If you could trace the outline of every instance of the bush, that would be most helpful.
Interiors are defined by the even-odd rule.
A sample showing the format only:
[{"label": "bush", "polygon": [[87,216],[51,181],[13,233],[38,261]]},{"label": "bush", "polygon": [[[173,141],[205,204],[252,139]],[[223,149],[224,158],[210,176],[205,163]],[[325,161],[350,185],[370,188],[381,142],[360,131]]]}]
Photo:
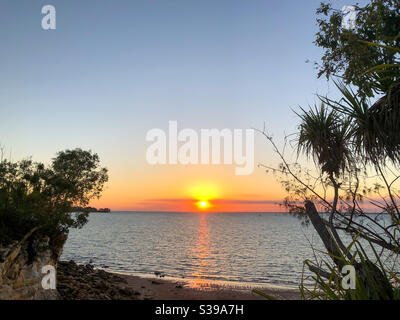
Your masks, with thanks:
[{"label": "bush", "polygon": [[72,214],[74,206],[87,206],[90,200],[99,197],[108,178],[107,169],[101,168],[98,155],[91,152],[78,149],[59,152],[49,166],[29,160],[14,162],[2,159],[0,163],[0,244],[5,245],[14,240],[19,240],[32,229],[37,228],[39,233],[54,239],[61,234],[68,234],[69,228],[81,228],[87,221],[88,212],[83,211]]}]

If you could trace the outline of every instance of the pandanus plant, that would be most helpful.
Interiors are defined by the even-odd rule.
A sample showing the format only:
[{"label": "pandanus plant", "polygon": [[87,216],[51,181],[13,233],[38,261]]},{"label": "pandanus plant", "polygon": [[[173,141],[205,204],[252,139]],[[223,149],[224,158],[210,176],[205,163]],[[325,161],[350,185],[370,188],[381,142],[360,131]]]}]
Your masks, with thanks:
[{"label": "pandanus plant", "polygon": [[[329,222],[325,222],[318,214],[313,203],[307,201],[306,206],[306,211],[313,225],[323,242],[331,258],[339,269],[343,267],[346,261],[353,261],[354,254],[350,254],[349,249],[342,242],[333,223],[333,218],[337,211],[340,185],[337,181],[341,174],[360,164],[360,158],[365,165],[369,162],[379,168],[388,159],[395,163],[400,163],[400,134],[396,133],[400,127],[400,119],[399,90],[396,86],[386,95],[371,106],[352,91],[341,84],[336,84],[343,95],[343,99],[338,102],[325,98],[319,107],[306,111],[302,108],[298,115],[301,121],[299,128],[297,144],[297,152],[312,158],[323,174],[327,174],[334,188],[334,199],[331,206]],[[357,267],[357,275],[361,280],[367,269],[371,279],[368,279],[364,278],[363,284],[371,298],[392,299],[393,295],[392,289],[383,271],[367,260],[360,263],[354,263]],[[319,276],[324,273],[329,279],[332,275],[321,270],[312,269]],[[371,285],[372,279],[380,279]],[[392,198],[395,207],[396,201]]]},{"label": "pandanus plant", "polygon": [[[298,153],[302,153],[313,158],[323,174],[327,174],[334,188],[334,197],[331,207],[329,221],[325,221],[318,213],[312,201],[306,201],[306,212],[329,254],[339,271],[333,273],[334,268],[330,268],[328,272],[312,265],[308,265],[311,271],[315,273],[319,284],[323,283],[322,276],[328,279],[335,278],[350,260],[355,267],[358,281],[358,285],[364,288],[365,295],[355,294],[348,294],[343,297],[349,299],[362,296],[373,299],[393,299],[393,293],[389,282],[384,272],[367,259],[358,262],[353,259],[359,254],[359,252],[350,253],[351,246],[345,246],[336,230],[333,222],[337,209],[340,185],[337,181],[341,174],[348,170],[356,163],[354,148],[354,127],[350,118],[341,115],[333,109],[328,109],[322,103],[319,108],[312,109],[308,112],[302,109],[302,113],[297,115],[301,118],[298,137],[297,146]],[[330,292],[330,287],[321,287],[323,291]]]},{"label": "pandanus plant", "polygon": [[371,105],[365,99],[358,96],[352,89],[347,87],[341,83],[335,83],[343,97],[340,101],[336,101],[323,97],[319,98],[333,110],[345,116],[348,120],[350,129],[349,132],[349,139],[353,148],[352,152],[360,158],[364,160],[364,164],[371,164],[375,166],[385,166],[388,159],[395,164],[400,164],[400,136],[399,132],[400,124],[400,84],[394,87],[376,102]]},{"label": "pandanus plant", "polygon": [[331,207],[328,226],[330,230],[330,233],[325,232],[325,224],[320,223],[310,217],[310,219],[328,249],[334,256],[334,263],[341,264],[337,257],[340,249],[342,253],[346,252],[346,248],[340,238],[333,224],[334,215],[336,214],[339,197],[339,192],[340,184],[336,181],[340,175],[351,167],[354,161],[351,145],[351,130],[350,121],[342,116],[334,110],[326,107],[323,103],[321,105],[307,111],[301,108],[302,112],[297,114],[301,121],[299,127],[297,143],[297,150],[298,154],[302,153],[312,158],[323,174],[327,174],[334,188],[334,198]]},{"label": "pandanus plant", "polygon": [[[334,200],[330,205],[331,209],[329,222],[325,221],[318,213],[312,201],[306,201],[306,212],[337,268],[341,269],[346,262],[351,261],[356,268],[359,285],[365,288],[361,294],[341,296],[345,298],[388,299],[394,299],[394,291],[388,280],[382,265],[378,267],[369,261],[365,255],[360,254],[361,247],[350,255],[350,246],[345,247],[337,233],[332,219],[337,212],[339,182],[341,174],[370,165],[376,169],[379,175],[383,176],[382,169],[390,163],[396,165],[400,164],[400,62],[399,34],[393,41],[393,46],[364,42],[368,46],[375,46],[384,51],[389,51],[393,53],[391,63],[383,64],[377,63],[375,67],[365,71],[360,77],[374,93],[381,96],[375,103],[371,104],[366,97],[372,95],[361,92],[355,93],[350,87],[346,87],[343,83],[335,83],[344,98],[338,101],[332,100],[326,97],[320,97],[321,105],[308,111],[303,110],[298,114],[300,121],[297,144],[297,152],[312,158],[323,174],[327,174],[333,185],[335,193]],[[335,276],[336,269],[328,267],[329,271],[321,269],[320,265],[314,266],[309,265],[322,289],[328,295],[332,291],[330,285],[324,287],[320,280],[322,276],[331,280]],[[397,209],[398,221],[400,221],[399,205],[390,193],[390,185],[387,184],[393,207]],[[353,260],[357,255],[362,259],[359,263]],[[398,252],[398,247],[388,249]],[[340,271],[336,275],[340,277]],[[363,236],[360,231],[359,236]]]},{"label": "pandanus plant", "polygon": [[315,163],[320,167],[322,172],[326,173],[330,176],[339,176],[341,172],[347,169],[353,161],[353,157],[351,147],[350,120],[343,118],[336,110],[328,109],[324,103],[307,112],[301,107],[302,113],[296,113],[301,121],[299,128],[299,132],[297,144],[297,148],[298,154],[303,153],[308,156],[313,158]]}]

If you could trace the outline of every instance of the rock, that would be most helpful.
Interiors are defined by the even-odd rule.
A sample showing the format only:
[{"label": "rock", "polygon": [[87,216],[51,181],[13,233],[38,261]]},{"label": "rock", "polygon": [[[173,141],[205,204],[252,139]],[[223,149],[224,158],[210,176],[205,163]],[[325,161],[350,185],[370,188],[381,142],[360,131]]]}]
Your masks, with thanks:
[{"label": "rock", "polygon": [[58,266],[58,272],[57,276],[58,284],[58,289],[62,299],[69,300],[137,300],[140,293],[135,291],[126,285],[127,281],[121,277],[103,270],[97,270],[91,265],[77,265],[76,263],[66,262],[60,262]]},{"label": "rock", "polygon": [[[126,279],[117,275],[96,269],[92,264],[78,265],[73,260],[67,261],[58,261],[66,238],[64,235],[50,242],[49,237],[41,237],[33,230],[22,239],[11,243],[6,247],[0,247],[0,300],[50,299],[79,300],[139,300],[140,293],[133,290],[127,284]],[[44,265],[52,265],[57,269],[56,290],[44,290],[41,283],[43,276],[41,270]],[[58,247],[54,248],[51,243],[56,243]]]},{"label": "rock", "polygon": [[66,239],[65,235],[61,235],[55,242],[61,247],[51,247],[49,238],[38,235],[35,228],[19,241],[13,242],[6,247],[0,247],[0,299],[5,300],[32,300],[41,299],[52,300],[61,298],[57,290],[45,290],[42,286],[42,267],[49,265],[56,267],[58,259],[61,253],[62,247]]}]

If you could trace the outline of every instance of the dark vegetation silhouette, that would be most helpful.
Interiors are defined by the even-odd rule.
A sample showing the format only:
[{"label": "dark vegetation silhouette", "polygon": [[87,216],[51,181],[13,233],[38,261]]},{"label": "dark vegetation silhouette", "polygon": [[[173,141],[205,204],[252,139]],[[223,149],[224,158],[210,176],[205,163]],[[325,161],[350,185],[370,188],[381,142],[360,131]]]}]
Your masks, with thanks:
[{"label": "dark vegetation silhouette", "polygon": [[89,210],[83,209],[77,212],[71,212],[78,207],[85,208],[92,198],[99,198],[108,179],[107,169],[100,167],[99,155],[80,149],[60,151],[49,165],[26,160],[15,162],[2,158],[0,162],[0,244],[5,245],[20,239],[33,230],[39,235],[49,237],[52,242],[61,235],[67,235],[70,228],[81,228],[87,221]]},{"label": "dark vegetation silhouette", "polygon": [[[288,194],[283,203],[288,210],[307,224],[312,224],[321,239],[326,251],[322,253],[314,251],[315,259],[305,261],[305,265],[312,273],[311,277],[315,284],[314,290],[302,284],[300,288],[305,299],[400,299],[397,285],[400,281],[398,271],[397,257],[400,252],[400,173],[398,169],[400,162],[400,81],[400,0],[373,0],[364,7],[357,7],[357,18],[354,29],[342,28],[343,14],[328,3],[322,3],[317,11],[319,30],[314,43],[325,51],[320,63],[314,63],[320,74],[334,81],[343,98],[336,100],[320,95],[316,105],[310,109],[301,108],[295,111],[300,123],[294,139],[287,136],[283,150],[279,149],[270,135],[262,131],[282,161],[278,168],[265,167],[275,173]],[[356,271],[356,289],[345,290],[341,285],[342,269],[346,265],[353,265]],[[292,163],[285,156],[286,147],[293,144],[298,156],[303,155],[314,162],[314,168],[303,167],[296,161]]]}]

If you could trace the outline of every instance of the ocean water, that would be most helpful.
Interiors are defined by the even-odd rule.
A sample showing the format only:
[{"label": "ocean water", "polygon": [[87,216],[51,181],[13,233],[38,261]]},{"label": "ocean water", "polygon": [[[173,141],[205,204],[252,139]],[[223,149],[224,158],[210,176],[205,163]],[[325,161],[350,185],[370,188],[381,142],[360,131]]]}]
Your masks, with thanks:
[{"label": "ocean water", "polygon": [[217,282],[241,285],[269,285],[290,288],[297,287],[301,280],[304,260],[313,256],[309,241],[318,247],[321,243],[311,227],[303,227],[298,219],[288,214],[278,213],[146,213],[129,212],[113,212],[108,214],[96,213],[91,214],[87,225],[79,230],[71,230],[61,258],[67,260],[72,259],[80,263],[92,263],[97,267],[120,273],[145,276],[154,276],[154,272],[161,272],[168,277],[188,280],[193,286],[201,286],[202,283]]}]

